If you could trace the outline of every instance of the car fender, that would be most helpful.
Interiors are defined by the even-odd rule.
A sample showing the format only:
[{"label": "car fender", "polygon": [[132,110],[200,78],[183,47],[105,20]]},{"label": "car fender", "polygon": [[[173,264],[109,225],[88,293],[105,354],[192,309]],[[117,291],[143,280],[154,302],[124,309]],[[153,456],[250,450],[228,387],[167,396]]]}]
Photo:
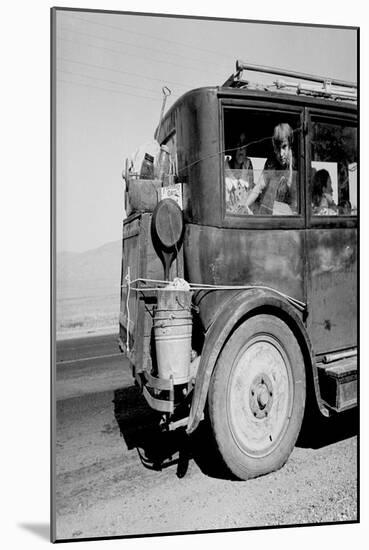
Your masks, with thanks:
[{"label": "car fender", "polygon": [[313,357],[313,352],[310,340],[300,315],[292,304],[285,298],[268,290],[255,288],[239,292],[232,299],[227,301],[219,311],[206,333],[199,366],[197,372],[193,396],[187,428],[187,433],[192,433],[197,427],[203,415],[208,390],[212,373],[219,355],[225,344],[235,328],[249,316],[266,309],[270,310],[287,322],[295,334],[302,348],[305,360],[310,364],[318,406],[322,409],[319,389],[317,369]]}]

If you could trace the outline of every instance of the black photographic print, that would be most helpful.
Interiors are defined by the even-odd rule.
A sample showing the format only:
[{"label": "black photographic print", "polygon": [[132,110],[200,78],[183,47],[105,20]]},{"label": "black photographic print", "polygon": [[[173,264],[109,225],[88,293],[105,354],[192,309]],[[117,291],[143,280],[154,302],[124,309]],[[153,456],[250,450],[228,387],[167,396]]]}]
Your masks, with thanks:
[{"label": "black photographic print", "polygon": [[51,539],[55,542],[336,524],[358,523],[358,282],[359,152],[358,139],[359,27],[279,22],[65,8],[51,8],[51,35],[53,287],[51,502]]}]

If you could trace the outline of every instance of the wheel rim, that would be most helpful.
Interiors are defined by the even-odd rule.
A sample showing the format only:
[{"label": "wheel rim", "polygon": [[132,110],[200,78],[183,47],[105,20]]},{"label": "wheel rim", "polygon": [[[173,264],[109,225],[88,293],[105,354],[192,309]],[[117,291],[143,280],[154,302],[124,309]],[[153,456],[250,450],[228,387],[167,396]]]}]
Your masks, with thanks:
[{"label": "wheel rim", "polygon": [[278,445],[287,429],[291,415],[294,394],[292,370],[289,358],[282,344],[274,336],[267,334],[260,334],[253,337],[241,350],[233,364],[229,380],[227,395],[227,410],[228,420],[233,438],[242,452],[250,456],[260,457],[270,454]]}]

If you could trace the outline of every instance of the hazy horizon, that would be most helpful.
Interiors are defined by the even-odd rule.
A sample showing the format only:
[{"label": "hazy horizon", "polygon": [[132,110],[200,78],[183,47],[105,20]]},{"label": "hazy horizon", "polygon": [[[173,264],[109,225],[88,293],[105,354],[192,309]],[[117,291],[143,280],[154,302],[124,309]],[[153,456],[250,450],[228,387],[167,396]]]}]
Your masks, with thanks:
[{"label": "hazy horizon", "polygon": [[119,243],[121,242],[121,239],[114,239],[116,240],[107,241],[107,242],[93,246],[94,247],[81,250],[75,251],[77,250],[67,250],[65,249],[56,251],[57,255],[66,254],[81,254],[94,251],[100,248],[102,248],[110,244]]}]

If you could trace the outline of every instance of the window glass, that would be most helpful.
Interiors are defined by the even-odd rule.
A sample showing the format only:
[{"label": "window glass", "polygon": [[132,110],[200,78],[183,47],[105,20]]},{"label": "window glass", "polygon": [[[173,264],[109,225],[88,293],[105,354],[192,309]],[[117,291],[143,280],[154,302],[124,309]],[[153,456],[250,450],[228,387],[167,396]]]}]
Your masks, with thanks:
[{"label": "window glass", "polygon": [[178,173],[178,168],[177,151],[176,134],[174,131],[169,138],[165,143],[169,151],[170,161],[170,174],[175,175],[179,174]]},{"label": "window glass", "polygon": [[357,131],[355,127],[343,122],[331,122],[320,120],[313,120],[311,142],[311,160],[310,183],[312,216],[344,216],[357,214]]},{"label": "window glass", "polygon": [[261,110],[255,110],[235,108],[224,109],[224,128],[225,146],[224,173],[226,208],[227,213],[239,215],[268,216],[289,216],[298,215],[300,211],[299,184],[299,174],[298,170],[300,131],[300,117],[289,113]]}]

